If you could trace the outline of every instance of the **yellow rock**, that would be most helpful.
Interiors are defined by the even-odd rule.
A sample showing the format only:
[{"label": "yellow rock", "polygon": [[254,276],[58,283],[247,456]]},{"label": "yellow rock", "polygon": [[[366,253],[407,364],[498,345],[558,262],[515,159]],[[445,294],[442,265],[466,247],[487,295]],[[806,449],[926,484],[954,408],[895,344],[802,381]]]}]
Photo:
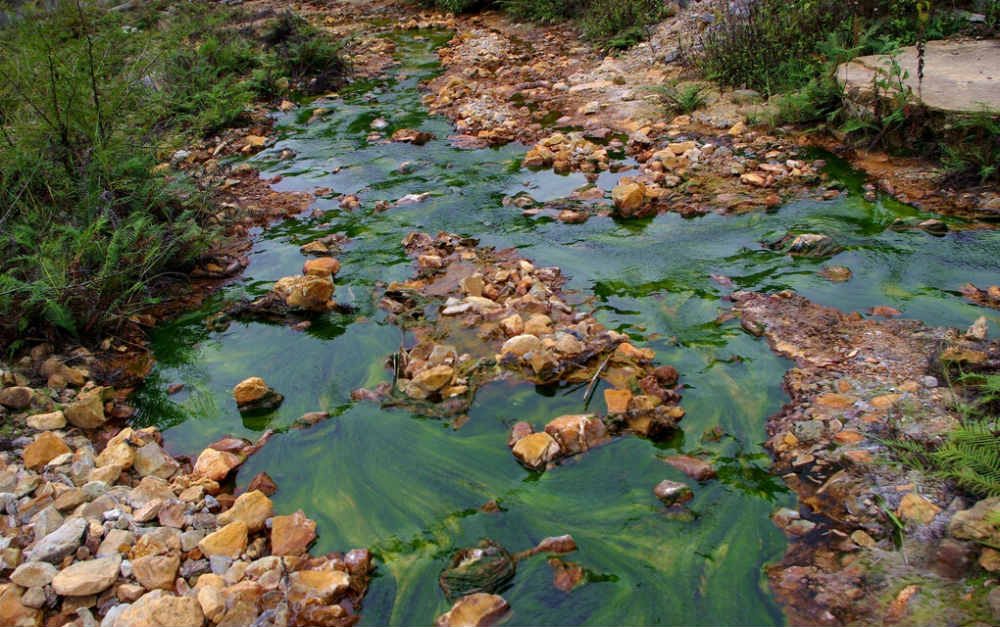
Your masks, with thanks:
[{"label": "yellow rock", "polygon": [[238,520],[230,523],[204,538],[199,542],[198,547],[206,557],[216,555],[236,559],[246,550],[248,538],[248,526],[243,522]]},{"label": "yellow rock", "polygon": [[38,468],[44,466],[50,461],[55,458],[66,453],[70,453],[71,450],[61,438],[53,432],[47,431],[42,433],[30,444],[25,447],[23,454],[24,464],[25,468],[32,469]]},{"label": "yellow rock", "polygon": [[246,524],[251,534],[264,528],[266,519],[273,516],[273,502],[258,489],[239,496],[230,509],[218,515],[218,524],[225,525],[238,520]]},{"label": "yellow rock", "polygon": [[607,408],[608,414],[618,414],[625,413],[628,409],[629,403],[633,396],[631,391],[620,389],[607,389],[603,391]]},{"label": "yellow rock", "polygon": [[280,278],[274,285],[273,290],[290,307],[321,311],[329,308],[331,298],[335,290],[334,282],[328,277],[323,277],[312,275],[301,275]]},{"label": "yellow rock", "polygon": [[561,452],[560,445],[549,433],[541,432],[528,435],[518,440],[513,447],[513,454],[525,465],[534,469],[544,468],[547,463],[557,458]]},{"label": "yellow rock", "polygon": [[225,451],[220,451],[210,448],[206,448],[199,456],[193,468],[193,474],[217,481],[224,479],[229,473],[233,469],[240,465],[242,461],[239,457],[232,453]]},{"label": "yellow rock", "polygon": [[255,402],[265,397],[271,393],[270,389],[262,378],[258,377],[251,377],[242,381],[235,386],[232,391],[234,398],[239,406]]},{"label": "yellow rock", "polygon": [[923,524],[930,524],[941,510],[941,508],[915,493],[911,492],[903,496],[899,507],[898,514],[903,518]]}]

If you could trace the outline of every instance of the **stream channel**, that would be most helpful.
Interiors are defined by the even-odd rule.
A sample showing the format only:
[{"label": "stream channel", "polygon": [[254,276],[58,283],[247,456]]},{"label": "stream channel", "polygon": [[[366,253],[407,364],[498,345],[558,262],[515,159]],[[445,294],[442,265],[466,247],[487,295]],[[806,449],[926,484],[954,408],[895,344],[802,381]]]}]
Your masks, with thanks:
[{"label": "stream channel", "polygon": [[[791,365],[733,321],[716,324],[728,290],[791,291],[849,312],[887,304],[930,324],[966,326],[984,311],[962,301],[957,291],[962,283],[993,284],[1000,269],[1000,232],[953,230],[944,236],[886,229],[896,217],[918,217],[916,210],[887,199],[865,202],[859,177],[831,157],[828,171],[849,190],[832,201],[797,201],[772,212],[684,219],[675,214],[625,221],[596,217],[578,225],[522,216],[520,208],[502,205],[502,198],[526,191],[537,201],[555,200],[586,184],[583,175],[521,169],[525,145],[463,151],[449,144],[450,122],[426,114],[417,84],[441,70],[434,49],[450,36],[443,32],[413,31],[397,37],[400,64],[379,80],[356,82],[336,99],[318,101],[277,116],[278,143],[250,160],[265,179],[281,173],[278,191],[334,190],[314,203],[322,217],[303,215],[255,232],[250,268],[205,305],[153,332],[156,367],[136,396],[140,424],[160,426],[170,452],[190,455],[227,433],[254,439],[267,427],[279,432],[238,470],[239,487],[264,470],[277,482],[276,510],[285,514],[301,508],[319,524],[315,553],[370,547],[379,566],[364,604],[362,624],[429,624],[449,606],[436,580],[452,553],[487,536],[516,553],[548,536],[571,534],[580,550],[563,557],[584,567],[584,582],[568,594],[556,588],[544,554],[524,561],[503,595],[513,608],[513,624],[779,624],[784,621],[761,568],[781,557],[788,541],[768,517],[776,508],[797,505],[779,478],[768,474],[769,459],[763,447],[766,419],[786,401],[781,377]],[[414,269],[400,242],[410,231],[443,231],[479,238],[483,246],[514,247],[537,266],[558,266],[568,278],[567,288],[608,327],[626,333],[680,371],[686,415],[675,438],[659,444],[627,435],[540,474],[520,467],[505,444],[512,422],[524,419],[539,428],[555,416],[584,411],[583,386],[539,387],[500,381],[481,388],[463,426],[364,401],[352,402],[350,391],[393,379],[384,360],[399,348],[401,331],[386,320],[376,283],[410,279]],[[354,313],[321,315],[305,333],[281,325],[235,321],[224,331],[210,331],[203,321],[229,300],[263,295],[279,277],[301,273],[300,245],[334,232],[348,235],[334,298],[357,309]],[[831,260],[796,259],[760,245],[789,231],[828,233],[847,249]],[[261,376],[286,398],[279,410],[243,420],[231,395],[232,386],[249,376]],[[651,491],[662,478],[688,482],[695,490],[689,521],[669,516]],[[707,450],[720,478],[698,486],[659,457]],[[404,126],[436,135],[424,146],[366,141],[376,117],[389,121],[385,136]],[[846,283],[833,283],[816,275],[824,263],[850,267],[855,277]],[[376,213],[373,203],[430,191],[428,200]],[[332,418],[305,429],[288,428],[304,412],[328,410]],[[340,209],[335,195],[358,193],[363,205],[352,213]],[[701,443],[702,432],[719,424],[728,435],[717,443]],[[602,387],[597,387],[590,410],[604,412]],[[597,183],[607,191],[621,174],[605,173]],[[503,511],[485,514],[478,508],[493,498]],[[319,122],[307,123],[313,108],[331,109]],[[735,286],[725,289],[708,276],[727,275]],[[166,387],[183,381],[184,391],[168,397]],[[296,151],[294,159],[277,159],[283,149]],[[409,174],[396,172],[403,162],[412,162]]]}]

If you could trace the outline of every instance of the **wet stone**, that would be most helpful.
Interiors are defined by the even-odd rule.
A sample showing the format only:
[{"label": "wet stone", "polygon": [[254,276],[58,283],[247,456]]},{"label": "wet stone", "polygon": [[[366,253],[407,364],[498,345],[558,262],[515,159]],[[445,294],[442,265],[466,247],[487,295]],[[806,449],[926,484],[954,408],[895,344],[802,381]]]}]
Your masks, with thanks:
[{"label": "wet stone", "polygon": [[654,491],[655,496],[662,502],[667,505],[678,505],[693,499],[693,491],[685,484],[668,480],[664,480],[655,486]]},{"label": "wet stone", "polygon": [[515,576],[516,563],[513,557],[505,548],[489,539],[484,538],[474,547],[462,549],[455,553],[439,577],[440,586],[448,599],[453,600],[463,596],[479,592],[493,593],[499,590]]}]

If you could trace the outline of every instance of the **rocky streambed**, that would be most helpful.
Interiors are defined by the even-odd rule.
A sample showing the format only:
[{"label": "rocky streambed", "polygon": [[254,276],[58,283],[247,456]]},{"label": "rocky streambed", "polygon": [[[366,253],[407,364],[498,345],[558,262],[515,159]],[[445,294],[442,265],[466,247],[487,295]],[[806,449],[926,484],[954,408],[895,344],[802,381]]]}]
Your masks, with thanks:
[{"label": "rocky streambed", "polygon": [[[339,33],[365,32],[356,62],[372,76],[314,102],[284,103],[273,124],[181,156],[166,167],[214,180],[233,194],[225,211],[243,212],[247,245],[201,265],[206,278],[243,273],[202,305],[150,331],[155,365],[129,399],[87,383],[90,372],[56,369],[88,364],[84,353],[49,361],[43,350],[7,367],[1,401],[16,428],[7,450],[4,610],[13,622],[164,624],[183,616],[193,624],[468,624],[501,620],[537,624],[928,622],[934,607],[951,623],[990,620],[991,560],[972,530],[985,511],[952,490],[887,465],[880,439],[901,423],[920,433],[943,432],[956,420],[941,365],[946,352],[992,368],[997,317],[985,309],[1000,261],[1000,237],[979,223],[927,213],[902,202],[927,199],[864,177],[834,155],[721,118],[658,118],[625,95],[617,60],[597,60],[577,77],[555,51],[559,29],[512,32],[492,16],[459,19],[406,13],[374,4],[312,8],[312,18]],[[86,402],[101,424],[60,423]],[[896,548],[888,511],[906,525],[902,549]],[[52,533],[63,543],[50,560],[37,557]],[[498,65],[499,52],[524,56],[522,67]],[[558,116],[537,106],[550,91],[558,97]],[[63,585],[80,571],[87,573],[84,589]],[[519,72],[517,90],[497,89]]]}]

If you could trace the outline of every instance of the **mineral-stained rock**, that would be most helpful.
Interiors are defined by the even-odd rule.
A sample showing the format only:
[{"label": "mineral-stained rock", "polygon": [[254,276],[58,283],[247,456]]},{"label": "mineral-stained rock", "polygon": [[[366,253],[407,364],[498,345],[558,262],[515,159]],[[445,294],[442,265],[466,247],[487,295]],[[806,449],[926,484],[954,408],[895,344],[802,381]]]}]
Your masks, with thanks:
[{"label": "mineral-stained rock", "polygon": [[269,411],[277,408],[284,401],[283,396],[267,386],[264,380],[259,377],[250,377],[237,384],[233,389],[233,395],[241,412],[256,411]]},{"label": "mineral-stained rock", "polygon": [[204,622],[204,615],[200,605],[196,598],[172,596],[160,590],[156,590],[141,597],[118,616],[112,627],[201,627]]},{"label": "mineral-stained rock", "polygon": [[170,456],[155,442],[150,442],[135,451],[134,468],[142,476],[152,475],[164,479],[168,479],[174,475],[179,468],[179,464]]},{"label": "mineral-stained rock", "polygon": [[689,487],[682,483],[666,480],[662,480],[654,489],[654,493],[659,500],[668,505],[681,504],[693,498],[693,493]]},{"label": "mineral-stained rock", "polygon": [[509,606],[503,598],[495,594],[476,593],[464,597],[456,601],[448,612],[438,617],[435,624],[440,627],[457,627],[461,626],[482,627],[493,625],[500,621],[509,611]]},{"label": "mineral-stained rock", "polygon": [[439,577],[440,586],[449,600],[478,592],[494,592],[501,589],[515,575],[516,563],[513,557],[505,548],[489,539],[484,538],[474,547],[459,550],[452,557],[449,563]]},{"label": "mineral-stained rock", "polygon": [[44,466],[53,459],[63,454],[72,452],[66,443],[57,435],[49,430],[38,435],[34,442],[25,447],[23,454],[24,464],[26,468],[33,469]]},{"label": "mineral-stained rock", "polygon": [[0,587],[0,625],[16,625],[33,626],[42,624],[42,612],[37,609],[28,607],[21,602],[21,589],[16,585],[4,582]]},{"label": "mineral-stained rock", "polygon": [[549,433],[541,432],[528,435],[518,440],[514,445],[512,451],[515,457],[524,465],[535,470],[543,469],[547,463],[554,460],[560,456],[562,452],[559,444]]},{"label": "mineral-stained rock", "polygon": [[330,277],[335,275],[339,272],[341,265],[339,261],[332,257],[319,257],[305,261],[303,269],[303,274],[321,277]]},{"label": "mineral-stained rock", "polygon": [[247,487],[247,491],[252,491],[257,490],[261,491],[264,495],[269,496],[273,495],[278,490],[278,486],[270,476],[264,472],[260,472],[251,480]]},{"label": "mineral-stained rock", "polygon": [[546,425],[545,431],[555,438],[564,452],[568,454],[578,453],[588,450],[606,436],[607,431],[603,421],[592,415],[564,415],[554,419]]},{"label": "mineral-stained rock", "polygon": [[138,558],[132,561],[133,576],[148,590],[161,589],[169,590],[173,588],[178,569],[180,565],[180,556],[175,553],[164,555],[150,555]]},{"label": "mineral-stained rock", "polygon": [[82,393],[78,399],[65,407],[63,411],[65,417],[71,424],[82,429],[92,429],[103,425],[106,421],[105,413],[100,391],[92,391],[86,393]]},{"label": "mineral-stained rock", "polygon": [[270,499],[260,491],[255,490],[239,496],[231,508],[218,516],[217,520],[220,525],[225,525],[236,520],[243,521],[247,526],[250,534],[263,529],[266,519],[273,516],[273,505]]},{"label": "mineral-stained rock", "polygon": [[529,423],[523,421],[519,421],[512,426],[510,435],[507,444],[509,447],[513,447],[517,441],[535,432],[533,428]]},{"label": "mineral-stained rock", "polygon": [[199,542],[198,547],[204,555],[209,556],[217,555],[235,559],[246,550],[248,538],[248,527],[243,521],[234,521],[205,537]]},{"label": "mineral-stained rock", "polygon": [[211,448],[206,448],[199,456],[193,468],[193,474],[217,481],[224,479],[233,469],[239,466],[243,462],[240,458],[232,453],[218,450]]},{"label": "mineral-stained rock", "polygon": [[624,413],[628,410],[629,404],[633,396],[631,391],[624,389],[605,389],[604,394],[607,410],[609,414],[619,414]]},{"label": "mineral-stained rock", "polygon": [[642,206],[645,201],[645,187],[640,183],[633,181],[627,177],[622,177],[618,184],[612,189],[612,199],[615,205],[623,216],[629,217],[635,214]]},{"label": "mineral-stained rock", "polygon": [[301,509],[290,515],[276,516],[272,519],[271,546],[273,555],[297,555],[303,553],[316,536],[316,523],[305,516]]},{"label": "mineral-stained rock", "polygon": [[274,284],[273,291],[290,307],[316,311],[323,311],[330,308],[330,300],[335,290],[334,282],[328,277],[321,277],[313,275],[300,275],[281,278]]},{"label": "mineral-stained rock", "polygon": [[337,570],[308,570],[293,572],[288,578],[293,592],[308,598],[315,598],[327,603],[335,601],[348,590],[350,582],[348,573]]},{"label": "mineral-stained rock", "polygon": [[55,576],[52,581],[53,590],[59,595],[68,596],[83,596],[95,594],[102,592],[113,585],[118,576],[120,566],[122,561],[120,556],[116,555],[73,563]]},{"label": "mineral-stained rock", "polygon": [[902,518],[918,522],[924,524],[930,524],[941,510],[941,508],[915,493],[911,492],[904,495],[901,501],[899,509],[899,513]]}]

